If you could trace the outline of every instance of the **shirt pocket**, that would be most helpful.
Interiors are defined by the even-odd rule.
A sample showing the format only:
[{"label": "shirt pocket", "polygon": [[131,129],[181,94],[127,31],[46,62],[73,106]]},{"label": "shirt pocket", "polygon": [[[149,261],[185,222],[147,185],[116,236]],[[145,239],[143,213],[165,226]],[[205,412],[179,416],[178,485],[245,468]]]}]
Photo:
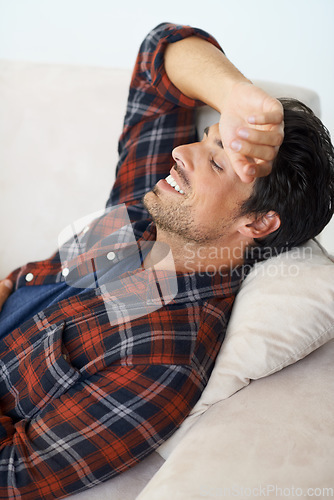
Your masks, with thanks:
[{"label": "shirt pocket", "polygon": [[79,371],[71,365],[68,356],[66,356],[63,346],[63,334],[65,326],[65,321],[59,324],[51,325],[41,332],[41,337],[34,342],[22,346],[22,351],[11,361],[10,366],[6,366],[7,378],[6,382],[7,390],[7,396],[11,395],[15,402],[15,410],[11,404],[13,409],[16,417],[26,418],[30,418],[39,413],[42,408],[51,401],[58,398],[77,382],[81,375]]}]

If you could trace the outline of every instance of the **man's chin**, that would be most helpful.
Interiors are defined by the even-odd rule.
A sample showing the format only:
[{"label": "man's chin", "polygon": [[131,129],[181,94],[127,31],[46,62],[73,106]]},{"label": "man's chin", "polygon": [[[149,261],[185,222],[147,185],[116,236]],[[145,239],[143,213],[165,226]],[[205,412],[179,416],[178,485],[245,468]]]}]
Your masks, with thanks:
[{"label": "man's chin", "polygon": [[153,204],[156,203],[158,195],[157,194],[157,190],[155,186],[151,191],[147,192],[142,199],[142,202],[144,206],[151,216],[152,216],[152,212],[151,214]]}]

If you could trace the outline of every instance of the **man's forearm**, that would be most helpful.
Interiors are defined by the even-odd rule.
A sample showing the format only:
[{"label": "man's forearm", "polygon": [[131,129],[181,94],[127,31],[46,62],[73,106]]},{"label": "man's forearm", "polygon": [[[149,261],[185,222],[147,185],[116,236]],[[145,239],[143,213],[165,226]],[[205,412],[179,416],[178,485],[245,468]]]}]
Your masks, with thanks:
[{"label": "man's forearm", "polygon": [[201,100],[221,113],[226,99],[232,89],[233,85],[238,82],[244,82],[251,83],[226,57],[220,50],[209,42],[198,37],[192,36],[175,43],[169,44],[166,49],[165,54],[165,68],[168,76],[171,81],[182,93],[191,98]]},{"label": "man's forearm", "polygon": [[221,114],[219,122],[219,131],[221,140],[231,165],[242,181],[251,183],[255,178],[269,174],[274,160],[284,136],[283,109],[281,103],[261,89],[253,85],[225,56],[221,51],[208,41],[192,36],[167,46],[165,53],[165,67],[167,75],[171,81],[182,93],[191,98],[202,101],[215,109]]}]

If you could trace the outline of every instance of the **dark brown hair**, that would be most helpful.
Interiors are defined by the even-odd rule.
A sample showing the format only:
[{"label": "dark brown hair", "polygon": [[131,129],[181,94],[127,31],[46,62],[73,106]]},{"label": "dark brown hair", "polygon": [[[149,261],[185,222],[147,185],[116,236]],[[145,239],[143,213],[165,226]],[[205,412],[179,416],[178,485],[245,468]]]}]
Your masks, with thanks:
[{"label": "dark brown hair", "polygon": [[284,98],[280,99],[284,109],[284,139],[273,165],[272,172],[267,176],[256,179],[252,196],[241,206],[241,215],[250,214],[263,215],[272,210],[279,214],[281,221],[281,226],[276,231],[262,239],[256,239],[255,243],[261,247],[269,247],[277,249],[290,248],[297,246],[318,235],[330,220],[334,210],[334,151],[329,132],[312,110],[298,100]]}]

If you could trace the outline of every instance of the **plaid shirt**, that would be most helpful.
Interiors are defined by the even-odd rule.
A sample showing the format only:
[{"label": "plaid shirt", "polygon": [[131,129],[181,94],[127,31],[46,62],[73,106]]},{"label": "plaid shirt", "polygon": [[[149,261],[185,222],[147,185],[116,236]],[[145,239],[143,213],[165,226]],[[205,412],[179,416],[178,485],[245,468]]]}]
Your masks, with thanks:
[{"label": "plaid shirt", "polygon": [[[229,277],[190,274],[144,271],[122,273],[109,290],[107,285],[91,286],[81,293],[47,308],[27,321],[0,342],[0,443],[0,498],[45,499],[60,498],[96,485],[136,464],[154,450],[173,433],[194,406],[206,384],[225,334],[226,325],[234,298],[240,284],[239,272],[235,269]],[[194,113],[198,103],[181,94],[169,81],[164,70],[163,59],[166,45],[192,35],[200,36],[219,47],[216,41],[202,30],[163,23],[149,33],[141,45],[132,78],[123,132],[120,138],[117,177],[108,202],[108,210],[85,230],[71,239],[47,261],[30,263],[9,275],[17,288],[59,282],[65,279],[73,281],[88,274],[94,276],[114,262],[105,258],[111,251],[115,261],[124,257],[130,246],[121,236],[128,231],[124,229],[124,207],[127,206],[135,237],[134,246],[154,241],[155,229],[140,201],[142,197],[159,179],[167,176],[172,165],[171,150],[178,145],[196,140]],[[137,314],[138,301],[149,308]]]}]

